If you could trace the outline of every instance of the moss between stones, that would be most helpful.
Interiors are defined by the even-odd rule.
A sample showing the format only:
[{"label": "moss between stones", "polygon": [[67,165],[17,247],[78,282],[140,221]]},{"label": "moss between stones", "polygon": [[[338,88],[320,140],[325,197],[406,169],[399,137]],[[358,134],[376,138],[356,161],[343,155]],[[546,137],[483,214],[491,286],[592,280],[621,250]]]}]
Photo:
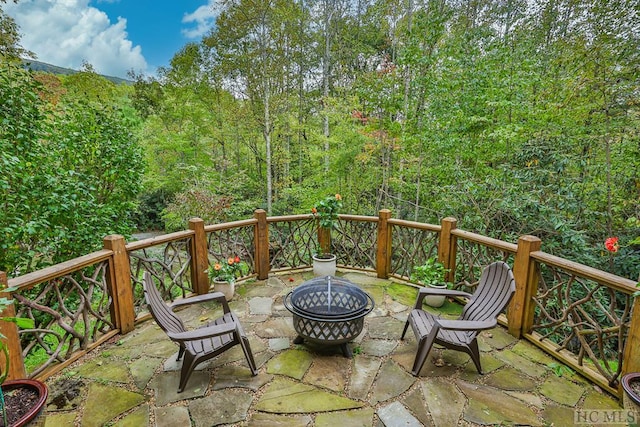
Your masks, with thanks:
[{"label": "moss between stones", "polygon": [[408,306],[413,306],[415,302],[418,291],[417,289],[404,284],[392,283],[386,287],[387,294],[394,300]]},{"label": "moss between stones", "polygon": [[326,392],[315,387],[303,384],[284,378],[277,378],[270,384],[256,406],[257,410],[265,412],[289,414],[298,413],[328,412],[333,411],[358,408],[362,406],[362,403],[346,398],[337,394]]},{"label": "moss between stones", "polygon": [[292,350],[288,350],[271,359],[267,365],[267,373],[272,374],[279,374],[288,376],[300,380],[304,375],[312,363],[312,356],[310,353],[303,350],[294,349]]}]

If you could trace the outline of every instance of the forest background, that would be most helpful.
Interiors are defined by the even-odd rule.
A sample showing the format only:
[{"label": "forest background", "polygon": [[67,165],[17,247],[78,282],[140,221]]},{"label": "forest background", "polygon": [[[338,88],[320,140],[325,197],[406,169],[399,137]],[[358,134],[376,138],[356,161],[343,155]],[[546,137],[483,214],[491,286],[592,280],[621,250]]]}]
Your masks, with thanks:
[{"label": "forest background", "polygon": [[[437,224],[445,216],[454,216],[463,229],[511,242],[528,233],[542,238],[544,251],[634,279],[640,274],[640,246],[630,244],[640,232],[640,2],[617,0],[423,0],[237,0],[221,2],[216,26],[198,43],[186,44],[156,76],[129,74],[133,83],[117,85],[98,75],[88,63],[80,73],[67,76],[25,71],[20,60],[30,55],[19,44],[19,30],[6,14],[0,13],[0,269],[14,276],[99,249],[104,235],[154,229],[170,231],[186,228],[188,218],[199,216],[209,224],[250,217],[258,207],[273,215],[308,213],[315,202],[330,194],[341,193],[346,213],[373,215],[387,207],[394,217]],[[605,238],[619,236],[620,250],[615,254],[604,250]]]}]

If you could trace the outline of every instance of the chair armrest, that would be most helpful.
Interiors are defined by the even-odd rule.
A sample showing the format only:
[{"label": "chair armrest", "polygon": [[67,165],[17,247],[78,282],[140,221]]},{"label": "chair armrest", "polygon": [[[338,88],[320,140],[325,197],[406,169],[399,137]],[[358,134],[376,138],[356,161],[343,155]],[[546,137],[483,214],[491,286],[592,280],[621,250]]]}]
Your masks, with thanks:
[{"label": "chair armrest", "polygon": [[167,334],[172,341],[180,342],[198,340],[223,335],[236,331],[237,327],[236,322],[217,325],[212,325],[194,330],[177,333],[167,332]]},{"label": "chair armrest", "polygon": [[437,318],[439,319],[435,319],[435,323],[439,325],[441,329],[450,330],[470,331],[473,330],[484,330],[493,328],[498,324],[496,319],[481,321],[459,320],[451,320],[443,319]]},{"label": "chair armrest", "polygon": [[206,294],[194,296],[174,301],[174,302],[169,305],[171,309],[179,307],[196,303],[201,303],[211,301],[216,301],[222,304],[224,313],[229,313],[230,311],[228,304],[224,295],[220,292],[214,292]]},{"label": "chair armrest", "polygon": [[414,308],[418,309],[422,307],[422,303],[424,299],[427,295],[442,295],[452,297],[463,297],[470,298],[473,296],[466,292],[462,291],[446,289],[441,289],[428,287],[424,287],[419,289],[419,291]]}]

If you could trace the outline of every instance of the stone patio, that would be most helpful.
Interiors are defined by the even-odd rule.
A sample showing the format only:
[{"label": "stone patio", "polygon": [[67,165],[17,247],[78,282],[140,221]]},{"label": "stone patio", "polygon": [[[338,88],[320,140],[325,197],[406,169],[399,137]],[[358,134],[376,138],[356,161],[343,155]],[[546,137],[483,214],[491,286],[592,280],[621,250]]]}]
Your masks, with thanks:
[{"label": "stone patio", "polygon": [[[479,339],[485,375],[479,376],[467,354],[445,350],[434,351],[417,379],[409,373],[416,350],[416,342],[410,331],[406,340],[399,340],[406,317],[415,299],[415,288],[362,273],[344,272],[338,273],[360,286],[374,298],[377,307],[366,319],[363,333],[351,344],[353,359],[343,357],[339,347],[321,348],[311,345],[291,343],[296,336],[289,313],[282,304],[282,298],[294,287],[313,276],[310,272],[283,275],[275,275],[264,281],[255,281],[240,285],[230,307],[241,317],[260,370],[258,376],[252,377],[239,346],[197,368],[183,393],[177,393],[180,363],[175,361],[178,349],[152,321],[144,322],[128,335],[117,337],[48,381],[50,389],[46,426],[185,426],[206,427],[220,425],[255,426],[444,426],[509,425],[574,426],[574,410],[579,409],[609,410],[621,409],[617,400],[577,375],[565,370],[558,376],[552,358],[526,342],[513,339],[501,326],[483,333]],[[187,308],[179,313],[186,323],[195,326],[217,316],[221,308],[214,303]],[[459,305],[448,302],[442,309],[443,316],[454,316],[461,310]]]}]

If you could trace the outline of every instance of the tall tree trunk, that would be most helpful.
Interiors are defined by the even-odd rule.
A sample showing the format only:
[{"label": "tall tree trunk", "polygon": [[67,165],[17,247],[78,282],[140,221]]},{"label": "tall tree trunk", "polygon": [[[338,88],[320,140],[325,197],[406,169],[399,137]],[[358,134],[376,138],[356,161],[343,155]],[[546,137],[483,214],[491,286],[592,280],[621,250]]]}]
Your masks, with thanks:
[{"label": "tall tree trunk", "polygon": [[304,0],[300,1],[301,12],[299,26],[299,44],[298,66],[299,71],[297,85],[298,83],[298,119],[297,117],[298,127],[297,131],[298,139],[298,184],[302,184],[304,175],[303,166],[303,144],[304,138],[303,127],[304,89],[304,75],[306,71],[304,53],[304,45],[302,42],[305,31],[305,24],[304,20],[305,14],[305,9]]},{"label": "tall tree trunk", "polygon": [[272,167],[271,144],[271,134],[270,111],[270,96],[268,88],[265,86],[264,97],[264,125],[263,130],[266,149],[266,168],[267,190],[267,213],[271,215],[272,209],[272,190],[273,186],[272,181]]},{"label": "tall tree trunk", "polygon": [[325,42],[323,60],[323,125],[324,147],[325,154],[324,161],[324,165],[325,173],[328,173],[330,165],[329,156],[329,148],[330,150],[329,139],[330,135],[328,107],[329,88],[330,80],[329,80],[331,53],[330,51],[331,47],[331,36],[330,31],[331,17],[333,12],[330,8],[330,0],[324,0],[324,32]]},{"label": "tall tree trunk", "polygon": [[[409,108],[409,97],[411,78],[411,68],[409,64],[406,64],[404,70],[404,88],[403,111],[403,130],[408,120]],[[407,5],[407,37],[411,40],[412,29],[413,7],[413,0],[407,0],[408,4]]]}]

